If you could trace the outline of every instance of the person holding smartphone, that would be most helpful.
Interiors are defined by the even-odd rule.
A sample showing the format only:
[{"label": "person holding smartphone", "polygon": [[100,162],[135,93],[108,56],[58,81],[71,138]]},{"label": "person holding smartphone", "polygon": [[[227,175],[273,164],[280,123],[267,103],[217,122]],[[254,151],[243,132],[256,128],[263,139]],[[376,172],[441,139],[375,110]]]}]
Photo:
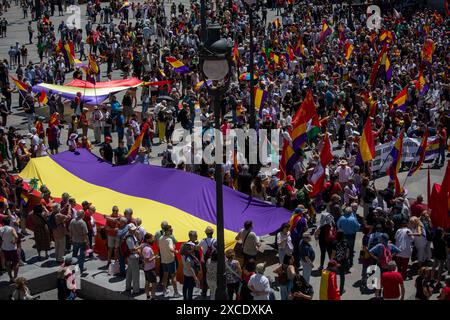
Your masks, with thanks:
[{"label": "person holding smartphone", "polygon": [[[144,263],[143,267],[145,278],[145,292],[148,300],[155,300],[156,295],[155,295],[157,284],[157,278],[155,269],[156,265],[155,260],[159,258],[159,255],[155,255],[152,246],[156,238],[150,233],[146,233],[144,237],[144,241],[142,247],[142,255]],[[151,291],[151,296],[149,295]]]}]

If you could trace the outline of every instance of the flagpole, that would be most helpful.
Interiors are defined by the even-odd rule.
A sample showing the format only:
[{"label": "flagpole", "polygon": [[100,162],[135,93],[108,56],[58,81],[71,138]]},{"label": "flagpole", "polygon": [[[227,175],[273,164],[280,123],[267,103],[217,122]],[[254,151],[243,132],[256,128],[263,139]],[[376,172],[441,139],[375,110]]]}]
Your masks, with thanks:
[{"label": "flagpole", "polygon": [[427,174],[427,207],[429,210],[430,206],[429,207],[430,196],[431,191],[430,188],[430,166],[428,163]]}]

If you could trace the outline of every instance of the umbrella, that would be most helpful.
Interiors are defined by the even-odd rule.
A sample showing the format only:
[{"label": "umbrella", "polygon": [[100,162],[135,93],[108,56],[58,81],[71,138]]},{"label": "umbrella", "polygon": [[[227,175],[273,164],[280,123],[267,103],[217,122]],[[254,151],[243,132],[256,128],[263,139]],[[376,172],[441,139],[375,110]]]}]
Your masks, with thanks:
[{"label": "umbrella", "polygon": [[158,97],[157,98],[157,102],[161,102],[161,101],[165,100],[169,102],[174,102],[174,99],[172,97],[168,96],[160,96]]},{"label": "umbrella", "polygon": [[[239,76],[239,80],[244,81],[244,80],[246,81],[250,81],[250,73],[246,72],[247,73],[244,73]],[[254,80],[258,79],[258,76],[255,72],[254,76]]]}]

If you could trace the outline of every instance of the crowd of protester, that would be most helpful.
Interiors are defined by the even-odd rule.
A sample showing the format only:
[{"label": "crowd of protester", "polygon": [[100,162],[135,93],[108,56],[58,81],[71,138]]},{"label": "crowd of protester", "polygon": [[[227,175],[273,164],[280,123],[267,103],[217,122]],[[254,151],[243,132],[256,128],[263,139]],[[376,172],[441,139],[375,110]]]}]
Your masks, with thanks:
[{"label": "crowd of protester", "polygon": [[[281,206],[293,212],[291,220],[282,226],[274,226],[279,265],[274,274],[267,274],[264,258],[258,254],[262,242],[252,230],[253,221],[248,221],[236,238],[242,245],[239,253],[232,249],[226,251],[226,284],[229,299],[266,300],[275,298],[272,287],[278,285],[282,299],[312,299],[315,293],[311,284],[311,275],[316,267],[335,294],[320,295],[320,299],[340,299],[346,290],[345,278],[357,262],[362,265],[360,290],[367,290],[368,269],[377,264],[382,273],[382,290],[374,293],[386,299],[404,299],[404,282],[415,275],[416,299],[429,299],[434,291],[442,288],[441,299],[449,299],[449,231],[432,225],[428,209],[421,195],[411,200],[406,193],[396,194],[393,180],[382,190],[376,189],[369,166],[355,166],[358,142],[370,112],[366,97],[372,66],[376,63],[381,45],[378,34],[366,27],[365,6],[341,6],[342,1],[308,1],[298,4],[282,1],[266,4],[257,0],[253,38],[258,86],[268,92],[266,103],[261,108],[257,121],[260,128],[280,128],[284,134],[292,128],[292,120],[308,90],[312,90],[322,132],[307,144],[291,172],[282,180],[277,169],[265,174],[246,165],[239,165],[239,172],[224,168],[224,184],[259,199]],[[40,187],[41,203],[31,208],[23,201],[23,181],[12,176],[12,172],[20,172],[31,158],[82,148],[93,151],[98,145],[100,157],[115,165],[128,165],[127,154],[144,129],[145,134],[135,162],[149,164],[153,146],[158,145],[167,149],[161,157],[161,165],[213,177],[214,168],[205,164],[193,165],[175,164],[171,155],[175,125],[191,130],[198,112],[203,129],[213,126],[211,99],[206,90],[196,90],[196,85],[203,79],[199,68],[200,4],[193,0],[187,8],[181,2],[173,1],[169,13],[164,10],[164,2],[151,0],[134,4],[122,11],[119,1],[87,3],[87,22],[80,30],[63,21],[57,26],[52,23],[56,5],[60,15],[65,2],[41,1],[42,16],[28,24],[29,44],[37,42],[38,61],[28,61],[28,50],[36,50],[17,43],[0,65],[2,127],[0,131],[1,171],[1,196],[8,201],[0,202],[2,249],[2,267],[21,289],[25,281],[18,277],[19,266],[24,263],[20,248],[21,239],[27,236],[25,219],[32,222],[36,249],[40,259],[47,259],[53,241],[56,261],[66,264],[64,256],[71,251],[83,273],[86,254],[92,258],[96,228],[94,218],[95,206],[86,199],[74,199],[65,193],[57,203],[46,187]],[[426,132],[439,138],[439,154],[435,161],[436,168],[444,166],[449,126],[448,45],[448,17],[426,8],[393,8],[395,1],[382,1],[383,29],[392,31],[394,37],[387,48],[393,72],[389,82],[379,76],[370,91],[375,107],[373,130],[376,144],[394,141],[402,134],[412,138],[422,138]],[[174,297],[179,297],[176,275],[178,253],[183,257],[183,299],[192,299],[194,287],[203,287],[202,296],[214,298],[217,276],[216,242],[211,227],[205,230],[206,237],[199,242],[197,231],[190,231],[188,241],[177,251],[173,228],[165,221],[155,234],[144,230],[139,219],[133,219],[131,207],[119,215],[119,208],[113,207],[111,216],[106,216],[106,227],[100,231],[108,245],[108,268],[126,279],[125,291],[139,294],[140,269],[144,269],[146,294],[149,299],[157,298],[157,290],[166,295],[168,282],[174,286]],[[85,79],[80,67],[67,64],[57,44],[73,41],[77,58],[84,61],[90,53],[100,66],[101,74],[111,81],[113,71],[119,70],[125,80],[131,76],[147,81],[172,81],[161,87],[146,86],[127,90],[122,99],[112,94],[106,103],[91,108],[83,104],[80,96],[69,102],[56,93],[49,92],[46,117],[37,116],[38,100],[31,91],[24,95],[16,91],[9,75],[32,86],[41,82],[59,84],[75,79]],[[247,11],[243,1],[213,1],[207,3],[208,22],[220,23],[222,35],[236,48],[229,89],[221,99],[222,128],[246,128],[249,124],[250,82],[239,80],[239,75],[248,71],[250,37]],[[320,196],[311,197],[312,187],[310,179],[327,135],[337,148],[333,160],[327,169],[327,179]],[[8,124],[14,94],[27,117],[27,134]],[[405,85],[408,89],[407,106],[404,110],[393,108],[391,102]],[[189,73],[177,73],[164,59],[171,55],[189,67]],[[287,46],[295,48],[301,36],[303,54],[288,62],[284,54]],[[432,39],[435,46],[431,63],[424,62],[421,50],[427,39]],[[421,72],[425,78],[429,91],[420,95],[415,82]],[[321,39],[323,19],[333,28],[332,35]],[[268,11],[276,9],[280,16],[278,25],[267,19]],[[354,49],[349,59],[344,56],[344,43],[351,43]],[[26,18],[29,6],[34,16],[34,2],[21,4]],[[60,299],[73,298],[73,290],[66,290]],[[94,131],[94,142],[88,139],[90,129]],[[168,96],[171,100],[159,101],[158,96]],[[267,52],[278,55],[278,64]],[[362,233],[362,241],[356,241],[358,233]],[[61,138],[67,129],[66,142]],[[72,111],[67,114],[66,101]],[[61,280],[69,274],[62,271]]]}]

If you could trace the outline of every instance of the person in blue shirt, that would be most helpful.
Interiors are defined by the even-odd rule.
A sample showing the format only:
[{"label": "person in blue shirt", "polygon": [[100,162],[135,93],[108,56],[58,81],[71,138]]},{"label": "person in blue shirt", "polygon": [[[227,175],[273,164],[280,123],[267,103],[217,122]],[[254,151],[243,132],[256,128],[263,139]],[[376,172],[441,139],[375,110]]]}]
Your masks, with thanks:
[{"label": "person in blue shirt", "polygon": [[[121,110],[122,110],[121,105],[117,100],[116,96],[112,95],[111,95],[110,99],[111,111],[112,127],[111,129],[113,133],[115,130],[116,119],[119,115]],[[119,139],[120,141],[120,138]]]},{"label": "person in blue shirt", "polygon": [[112,126],[116,125],[117,135],[118,133],[118,140],[123,142],[125,130],[125,119],[121,111],[118,111],[115,121],[113,119],[113,124]]},{"label": "person in blue shirt", "polygon": [[147,151],[148,150],[144,147],[140,147],[139,152],[133,163],[138,163],[147,164],[148,166],[149,162],[149,157]]},{"label": "person in blue shirt", "polygon": [[338,229],[343,231],[346,240],[347,240],[350,251],[349,258],[349,265],[348,263],[349,270],[353,266],[354,250],[356,234],[360,229],[360,224],[357,219],[351,207],[346,207],[343,216],[341,216],[337,222]]},{"label": "person in blue shirt", "polygon": [[[387,266],[381,266],[382,260],[383,255],[385,255],[385,250],[388,249],[389,251],[389,255],[391,256],[400,253],[401,251],[398,247],[393,244],[389,242],[389,238],[387,234],[383,234],[381,238],[381,242],[376,245],[371,249],[369,251],[370,255],[376,260],[378,265],[379,265],[382,272],[385,271]],[[388,264],[388,261],[383,262],[387,262]]]}]

